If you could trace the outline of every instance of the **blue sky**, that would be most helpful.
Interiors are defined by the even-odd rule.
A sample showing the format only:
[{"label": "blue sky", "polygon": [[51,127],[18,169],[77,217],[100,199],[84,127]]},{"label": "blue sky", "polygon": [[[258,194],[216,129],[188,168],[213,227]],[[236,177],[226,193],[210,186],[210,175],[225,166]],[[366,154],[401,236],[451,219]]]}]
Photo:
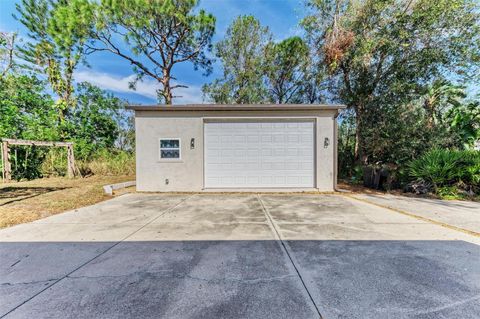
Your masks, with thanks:
[{"label": "blue sky", "polygon": [[[200,7],[213,14],[217,20],[214,42],[222,39],[229,24],[239,15],[251,14],[261,21],[262,25],[269,27],[275,39],[279,40],[302,33],[298,24],[304,14],[303,1],[299,0],[200,0]],[[128,83],[133,77],[133,71],[126,61],[112,54],[106,53],[96,53],[87,57],[90,68],[80,66],[76,72],[75,77],[77,81],[88,81],[97,85],[132,103],[138,103],[147,104],[156,102],[155,94],[156,82],[147,78],[137,85],[137,90],[133,91],[128,88]],[[172,71],[179,83],[188,85],[189,89],[182,89],[175,94],[183,96],[174,100],[175,104],[202,102],[201,85],[210,82],[221,74],[221,67],[217,60],[214,66],[214,72],[208,77],[202,76],[201,70],[195,71],[189,63],[177,64]],[[12,13],[16,12],[15,3],[19,1],[5,0],[0,0],[0,31],[18,32],[22,37],[26,37],[26,31],[21,24],[12,17]]]}]

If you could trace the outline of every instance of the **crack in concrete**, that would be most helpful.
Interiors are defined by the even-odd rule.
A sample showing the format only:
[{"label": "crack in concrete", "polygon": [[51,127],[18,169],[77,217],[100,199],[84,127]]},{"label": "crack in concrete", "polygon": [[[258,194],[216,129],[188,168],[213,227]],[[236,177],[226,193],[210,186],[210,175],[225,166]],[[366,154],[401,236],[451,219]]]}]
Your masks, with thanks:
[{"label": "crack in concrete", "polygon": [[189,275],[184,276],[190,279],[197,280],[199,280],[209,282],[236,282],[248,284],[253,284],[277,281],[286,279],[287,278],[291,278],[296,277],[295,275],[291,274],[288,275],[278,276],[249,279],[232,278],[224,277],[226,278],[213,279],[215,278],[210,279],[193,276]]},{"label": "crack in concrete", "polygon": [[418,315],[423,315],[427,314],[434,313],[459,306],[470,302],[475,301],[480,299],[480,295],[477,295],[470,298],[454,302],[441,306],[421,311],[412,311],[413,314]]},{"label": "crack in concrete", "polygon": [[13,267],[22,261],[30,256],[31,255],[27,254],[23,256],[11,265],[10,268]]},{"label": "crack in concrete", "polygon": [[163,221],[163,219],[161,223],[153,223],[153,225],[160,225],[158,224],[167,225],[184,225],[184,224],[188,225],[192,225],[193,223],[197,224],[212,225],[225,225],[229,226],[234,225],[266,225],[270,224],[266,221],[258,222],[254,221],[250,222],[242,222],[238,221],[228,222],[223,222],[201,221]]},{"label": "crack in concrete", "polygon": [[414,310],[396,307],[395,309],[390,308],[386,309],[382,309],[382,312],[391,314],[394,313],[406,315],[410,317],[413,316],[426,315],[431,314],[466,304],[470,302],[480,300],[480,295],[475,295],[465,299],[452,302],[442,305],[435,307],[431,307],[426,309],[418,310],[412,309]]},{"label": "crack in concrete", "polygon": [[61,278],[51,278],[53,279],[40,280],[36,281],[22,282],[8,282],[0,283],[0,286],[7,286],[24,285],[34,284],[43,283],[47,283],[53,281],[59,280]]},{"label": "crack in concrete", "polygon": [[113,278],[120,278],[134,276],[155,276],[159,278],[186,279],[186,278],[199,281],[219,283],[226,282],[235,282],[248,284],[252,284],[270,282],[282,280],[289,278],[297,277],[295,275],[291,274],[284,275],[280,276],[264,277],[252,278],[237,278],[233,277],[215,278],[210,278],[195,276],[186,273],[182,273],[174,274],[172,270],[166,270],[162,271],[157,271],[153,272],[143,271],[139,271],[127,274],[113,275],[85,276],[87,275],[77,276],[67,276],[67,278],[72,279],[90,279]]},{"label": "crack in concrete", "polygon": [[308,222],[304,222],[294,221],[290,222],[282,221],[277,221],[275,222],[279,225],[311,225],[315,226],[334,225],[373,225],[371,224],[380,225],[423,225],[428,223],[420,221],[418,222],[402,222],[398,223],[394,222],[367,222],[363,223],[353,222],[333,222],[322,221],[314,222],[316,221]]}]

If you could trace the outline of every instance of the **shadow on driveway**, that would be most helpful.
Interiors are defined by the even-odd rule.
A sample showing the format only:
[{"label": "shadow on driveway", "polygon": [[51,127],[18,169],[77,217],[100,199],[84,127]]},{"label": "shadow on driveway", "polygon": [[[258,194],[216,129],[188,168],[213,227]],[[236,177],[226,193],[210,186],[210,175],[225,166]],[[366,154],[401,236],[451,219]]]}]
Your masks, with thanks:
[{"label": "shadow on driveway", "polygon": [[285,255],[280,242],[275,240],[197,241],[60,242],[24,242],[0,243],[0,313],[9,318],[115,318],[119,317],[154,318],[319,318],[310,298],[314,300],[323,318],[477,318],[480,311],[480,247],[463,241],[359,241],[311,240],[285,241],[296,267],[303,278],[307,291],[303,287],[296,270]]}]

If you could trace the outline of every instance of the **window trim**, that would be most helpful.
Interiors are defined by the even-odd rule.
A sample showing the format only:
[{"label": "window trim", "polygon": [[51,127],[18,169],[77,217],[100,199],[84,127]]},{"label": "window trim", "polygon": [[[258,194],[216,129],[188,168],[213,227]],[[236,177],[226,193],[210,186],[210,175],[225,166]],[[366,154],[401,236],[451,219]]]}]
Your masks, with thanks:
[{"label": "window trim", "polygon": [[[174,161],[181,161],[182,159],[182,143],[181,138],[174,138],[166,137],[162,137],[158,139],[159,154],[158,152],[159,160],[161,161],[165,161],[169,162]],[[161,153],[162,150],[178,150],[179,152],[179,157],[177,158],[162,158]],[[161,141],[163,140],[177,140],[179,143],[179,147],[177,148],[162,148],[161,145]]]}]

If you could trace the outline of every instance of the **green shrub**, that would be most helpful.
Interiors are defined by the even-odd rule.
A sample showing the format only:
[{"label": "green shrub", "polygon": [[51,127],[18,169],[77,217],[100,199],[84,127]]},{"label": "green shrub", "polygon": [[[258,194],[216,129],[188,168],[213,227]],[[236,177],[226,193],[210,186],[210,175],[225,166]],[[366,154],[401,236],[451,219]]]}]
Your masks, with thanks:
[{"label": "green shrub", "polygon": [[464,159],[467,163],[466,168],[464,172],[463,179],[464,182],[475,186],[480,186],[480,151],[464,151]]},{"label": "green shrub", "polygon": [[15,180],[19,181],[25,179],[29,180],[42,177],[43,175],[40,169],[45,153],[44,149],[35,146],[31,147],[21,146],[12,146],[10,151],[11,153],[11,163],[12,175]]},{"label": "green shrub", "polygon": [[437,193],[437,194],[440,198],[449,200],[454,199],[464,198],[463,194],[459,192],[458,188],[455,186],[445,186],[438,188]]},{"label": "green shrub", "polygon": [[422,180],[432,184],[436,193],[448,193],[452,191],[449,187],[461,188],[470,192],[478,192],[480,185],[480,151],[463,151],[443,149],[435,149],[428,152],[421,157],[411,162],[408,166],[409,176],[415,180]]},{"label": "green shrub", "polygon": [[439,149],[435,149],[428,152],[421,157],[411,162],[409,165],[410,176],[416,179],[424,180],[433,184],[435,191],[440,186],[449,184],[456,179],[458,172],[458,163],[461,158],[459,152]]}]

